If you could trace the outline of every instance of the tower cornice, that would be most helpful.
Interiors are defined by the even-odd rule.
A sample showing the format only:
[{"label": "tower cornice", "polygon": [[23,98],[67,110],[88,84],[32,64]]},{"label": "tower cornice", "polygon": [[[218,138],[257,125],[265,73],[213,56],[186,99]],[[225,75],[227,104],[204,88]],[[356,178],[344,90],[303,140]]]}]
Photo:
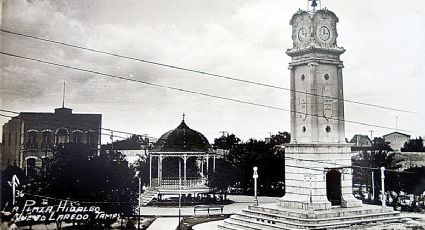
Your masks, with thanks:
[{"label": "tower cornice", "polygon": [[342,47],[327,48],[317,47],[311,46],[311,47],[303,49],[288,49],[286,52],[287,55],[291,57],[301,56],[307,54],[313,54],[320,53],[327,54],[338,55],[338,56],[344,53],[346,50]]}]

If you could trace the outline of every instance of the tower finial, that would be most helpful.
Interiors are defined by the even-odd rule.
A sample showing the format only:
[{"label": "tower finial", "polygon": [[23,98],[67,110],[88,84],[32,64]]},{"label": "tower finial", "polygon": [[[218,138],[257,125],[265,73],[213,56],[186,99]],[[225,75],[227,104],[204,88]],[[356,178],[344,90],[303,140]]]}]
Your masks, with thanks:
[{"label": "tower finial", "polygon": [[182,118],[182,121],[185,121],[185,113],[183,113],[182,116],[183,120]]},{"label": "tower finial", "polygon": [[62,100],[63,98],[62,108],[64,108],[65,94],[65,89],[66,85],[64,84],[66,84],[64,80],[63,87],[63,96]]},{"label": "tower finial", "polygon": [[308,0],[308,2],[307,11],[311,13],[315,13],[316,11],[321,9],[321,4],[320,0]]}]

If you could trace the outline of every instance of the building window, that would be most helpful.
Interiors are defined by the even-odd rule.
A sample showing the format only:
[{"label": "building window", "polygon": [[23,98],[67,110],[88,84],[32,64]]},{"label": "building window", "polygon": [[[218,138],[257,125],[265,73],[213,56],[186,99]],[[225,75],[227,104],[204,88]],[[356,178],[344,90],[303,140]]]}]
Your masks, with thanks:
[{"label": "building window", "polygon": [[73,143],[82,143],[82,132],[80,131],[74,131],[73,134]]},{"label": "building window", "polygon": [[331,132],[331,127],[329,126],[327,126],[326,129],[325,129],[327,133]]},{"label": "building window", "polygon": [[96,141],[97,137],[96,139],[96,133],[94,131],[90,131],[88,132],[87,133],[87,143],[90,144],[94,144],[98,141]]},{"label": "building window", "polygon": [[302,132],[305,133],[306,131],[306,127],[304,125],[302,128]]},{"label": "building window", "polygon": [[8,136],[8,146],[12,145],[11,144],[11,133],[9,133]]},{"label": "building window", "polygon": [[305,75],[303,73],[301,76],[301,80],[304,81],[305,79]]},{"label": "building window", "polygon": [[329,80],[329,74],[325,74],[324,77],[325,80]]},{"label": "building window", "polygon": [[68,142],[68,131],[64,128],[62,128],[58,130],[56,134],[56,143],[59,144],[63,144]]},{"label": "building window", "polygon": [[49,144],[50,142],[51,144],[51,138],[52,134],[51,136],[51,131],[44,131],[43,134],[43,143]]},{"label": "building window", "polygon": [[30,157],[32,158],[28,158],[27,161],[27,167],[35,167],[36,165],[36,158]]},{"label": "building window", "polygon": [[26,142],[27,148],[32,149],[36,149],[38,148],[37,137],[37,133],[39,133],[35,130],[28,130],[27,133],[27,140]]},{"label": "building window", "polygon": [[32,144],[36,144],[37,142],[37,132],[31,131],[33,132],[29,132],[28,135],[28,143]]}]

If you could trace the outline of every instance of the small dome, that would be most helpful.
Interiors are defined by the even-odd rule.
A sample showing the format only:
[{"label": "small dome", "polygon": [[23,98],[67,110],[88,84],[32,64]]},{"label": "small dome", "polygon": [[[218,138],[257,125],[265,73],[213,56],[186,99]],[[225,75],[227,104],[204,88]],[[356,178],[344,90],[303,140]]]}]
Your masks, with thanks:
[{"label": "small dome", "polygon": [[206,137],[201,133],[189,128],[183,119],[181,123],[177,128],[167,132],[160,137],[157,142],[152,152],[206,152],[210,150],[211,146],[208,141]]}]

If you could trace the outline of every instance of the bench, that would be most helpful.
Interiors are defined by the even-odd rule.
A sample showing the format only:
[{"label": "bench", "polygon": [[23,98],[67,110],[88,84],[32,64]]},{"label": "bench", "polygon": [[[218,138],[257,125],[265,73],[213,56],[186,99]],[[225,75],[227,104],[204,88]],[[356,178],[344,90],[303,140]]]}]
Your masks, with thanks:
[{"label": "bench", "polygon": [[210,214],[210,211],[220,211],[222,215],[223,211],[223,206],[221,205],[196,205],[194,208],[194,216],[198,210],[198,212],[201,211],[207,211],[209,217]]}]

